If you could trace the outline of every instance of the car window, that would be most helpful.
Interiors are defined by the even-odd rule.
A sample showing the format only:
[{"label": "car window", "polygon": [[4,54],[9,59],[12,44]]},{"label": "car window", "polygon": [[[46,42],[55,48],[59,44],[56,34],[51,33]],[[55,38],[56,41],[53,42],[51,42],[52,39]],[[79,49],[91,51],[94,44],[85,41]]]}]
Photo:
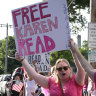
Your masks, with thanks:
[{"label": "car window", "polygon": [[11,78],[11,74],[6,75],[8,74],[3,75],[1,77],[1,81],[9,81]]},{"label": "car window", "polygon": [[9,81],[11,78],[11,76],[6,76],[4,79],[4,81]]}]

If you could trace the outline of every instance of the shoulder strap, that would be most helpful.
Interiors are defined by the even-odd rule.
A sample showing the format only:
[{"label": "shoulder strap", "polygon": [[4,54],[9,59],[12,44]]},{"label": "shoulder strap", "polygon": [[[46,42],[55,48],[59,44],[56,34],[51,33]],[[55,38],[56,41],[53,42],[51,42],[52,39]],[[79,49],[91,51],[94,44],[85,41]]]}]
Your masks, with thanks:
[{"label": "shoulder strap", "polygon": [[60,85],[62,96],[64,96],[63,89],[60,81]]}]

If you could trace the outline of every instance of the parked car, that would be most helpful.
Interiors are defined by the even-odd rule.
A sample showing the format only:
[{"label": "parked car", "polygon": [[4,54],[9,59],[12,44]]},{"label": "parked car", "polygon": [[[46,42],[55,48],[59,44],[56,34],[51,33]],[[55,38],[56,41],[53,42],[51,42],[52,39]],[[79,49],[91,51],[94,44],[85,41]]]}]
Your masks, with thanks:
[{"label": "parked car", "polygon": [[5,75],[0,75],[0,95],[2,96],[6,96],[6,94],[10,93],[7,91],[9,91],[7,87],[6,86],[7,82],[10,81],[11,77],[11,74],[3,74]]}]

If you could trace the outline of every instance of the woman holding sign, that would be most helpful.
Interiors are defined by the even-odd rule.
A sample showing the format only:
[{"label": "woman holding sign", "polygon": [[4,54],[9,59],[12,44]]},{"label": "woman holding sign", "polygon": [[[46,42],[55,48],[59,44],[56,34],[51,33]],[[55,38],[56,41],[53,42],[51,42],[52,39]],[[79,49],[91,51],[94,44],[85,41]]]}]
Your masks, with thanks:
[{"label": "woman holding sign", "polygon": [[22,64],[29,75],[33,78],[34,78],[35,82],[36,82],[42,86],[43,87],[49,89],[50,95],[51,96],[82,96],[82,90],[84,82],[85,76],[85,72],[80,64],[76,55],[74,51],[72,49],[71,51],[73,55],[74,59],[77,69],[77,73],[75,74],[74,75],[71,67],[69,63],[66,59],[59,59],[56,61],[55,68],[55,72],[54,76],[51,76],[49,77],[38,74],[31,66],[27,61],[27,60],[22,57],[21,58],[17,52],[16,52],[15,56],[16,60],[21,61]]}]

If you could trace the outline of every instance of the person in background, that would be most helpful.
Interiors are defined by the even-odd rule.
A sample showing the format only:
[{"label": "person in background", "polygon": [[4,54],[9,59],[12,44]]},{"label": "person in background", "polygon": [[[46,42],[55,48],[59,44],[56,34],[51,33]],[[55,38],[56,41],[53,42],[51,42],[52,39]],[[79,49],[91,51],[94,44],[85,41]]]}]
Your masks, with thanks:
[{"label": "person in background", "polygon": [[54,66],[51,66],[50,64],[50,71],[48,72],[48,76],[54,75],[54,68],[55,70]]},{"label": "person in background", "polygon": [[87,90],[89,94],[88,96],[96,96],[96,91],[94,82],[89,78],[88,80],[89,82],[88,81],[88,86]]},{"label": "person in background", "polygon": [[[22,76],[24,75],[24,70],[23,70],[23,67],[18,67],[13,71],[12,76],[11,78],[13,79],[14,76],[16,73],[19,73],[22,74]],[[22,78],[23,78],[23,77]]]},{"label": "person in background", "polygon": [[82,96],[82,91],[84,83],[85,77],[85,72],[81,65],[80,66],[80,62],[78,60],[77,56],[72,49],[71,51],[73,55],[74,60],[77,68],[77,70],[76,74],[74,74],[71,67],[69,63],[66,59],[59,59],[56,61],[55,68],[55,72],[54,76],[55,74],[54,78],[50,76],[49,77],[41,75],[34,70],[25,58],[19,56],[19,55],[16,51],[15,56],[16,60],[21,61],[22,65],[30,76],[30,77],[34,79],[35,81],[36,82],[44,88],[49,89],[50,96]]},{"label": "person in background", "polygon": [[[30,77],[27,73],[28,77],[28,78],[25,79],[24,84],[24,96],[34,96],[35,92],[38,87],[36,83],[33,79],[34,78]],[[34,60],[33,63],[34,67],[36,72],[38,72],[36,64],[36,60]]]},{"label": "person in background", "polygon": [[[41,92],[40,96],[50,96],[49,89],[48,89],[41,87],[38,89],[41,90]],[[38,73],[44,76],[45,76],[47,75],[43,72],[40,72]],[[49,77],[49,74],[48,75]],[[40,88],[41,88],[42,89],[40,89]]]},{"label": "person in background", "polygon": [[23,92],[23,87],[22,78],[22,74],[18,73],[16,73],[13,78],[11,89],[11,96],[22,96]]},{"label": "person in background", "polygon": [[87,92],[88,84],[88,75],[86,73],[85,79],[85,83],[83,89],[83,96],[88,96],[88,90]]}]

